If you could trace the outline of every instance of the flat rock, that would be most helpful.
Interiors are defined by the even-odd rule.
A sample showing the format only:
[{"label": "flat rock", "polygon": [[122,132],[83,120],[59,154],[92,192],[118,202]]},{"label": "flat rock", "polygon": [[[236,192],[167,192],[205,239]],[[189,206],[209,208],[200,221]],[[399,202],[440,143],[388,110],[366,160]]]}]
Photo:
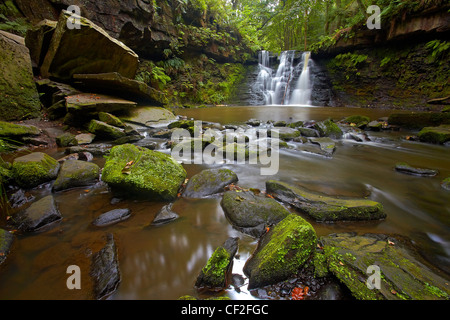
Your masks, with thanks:
[{"label": "flat rock", "polygon": [[94,74],[75,74],[73,77],[76,83],[80,83],[86,90],[90,91],[94,90],[97,92],[102,92],[108,94],[112,94],[116,96],[131,100],[150,103],[158,105],[162,105],[160,101],[162,100],[162,93],[142,82],[124,77],[115,71],[110,73]]},{"label": "flat rock", "polygon": [[317,221],[362,220],[375,220],[384,219],[386,215],[383,210],[383,206],[380,203],[366,199],[341,199],[323,194],[315,193],[300,187],[289,185],[283,182],[271,180],[266,182],[266,186],[267,192],[271,194],[277,199],[291,205],[301,212],[309,215]]},{"label": "flat rock", "polygon": [[[358,235],[354,233],[338,233],[319,238],[329,271],[345,285],[356,299],[365,300],[448,300],[450,296],[449,281],[442,273],[424,260],[409,240],[399,236],[379,234],[370,234]],[[367,284],[376,285],[376,281],[372,282],[369,276],[374,274],[374,270],[370,271],[369,267],[378,267],[380,274],[379,288],[369,289]]]},{"label": "flat rock", "polygon": [[318,144],[322,152],[324,152],[325,155],[330,156],[333,154],[336,148],[336,145],[334,141],[330,138],[326,137],[321,137],[323,138],[310,138],[309,141],[314,144]]},{"label": "flat rock", "polygon": [[95,135],[91,133],[83,133],[75,136],[76,141],[77,139],[77,144],[80,145],[89,144],[93,142],[95,138]]},{"label": "flat rock", "polygon": [[168,123],[176,119],[176,117],[173,113],[168,110],[163,108],[157,107],[143,106],[145,107],[139,107],[128,111],[128,115],[122,116],[121,119],[123,121],[147,127],[151,127],[160,123]]},{"label": "flat rock", "polygon": [[0,137],[7,137],[13,139],[22,137],[27,136],[35,136],[40,134],[40,130],[37,127],[10,123],[8,122],[0,121]]},{"label": "flat rock", "polygon": [[92,223],[92,224],[96,226],[103,227],[111,225],[125,220],[131,217],[131,211],[128,209],[115,209],[110,211],[109,211],[102,214],[95,219]]},{"label": "flat rock", "polygon": [[62,217],[58,209],[55,201],[52,195],[49,195],[31,204],[29,207],[14,215],[11,220],[16,228],[23,232],[33,232],[38,231],[43,228],[49,226],[49,225],[62,219]]},{"label": "flat rock", "polygon": [[195,175],[189,180],[183,193],[183,197],[194,198],[200,198],[218,193],[224,191],[224,188],[232,183],[236,183],[238,179],[237,175],[232,171],[228,169],[207,169]]},{"label": "flat rock", "polygon": [[66,97],[66,101],[67,111],[72,114],[76,116],[96,115],[100,112],[108,112],[112,113],[117,112],[123,112],[127,111],[136,107],[137,103],[132,101],[119,98],[112,96],[99,94],[87,93],[81,93],[79,94],[73,95]]},{"label": "flat rock", "polygon": [[422,176],[428,176],[430,177],[435,176],[440,172],[437,170],[429,169],[425,168],[421,168],[413,167],[406,163],[400,163],[396,164],[395,169],[398,172],[403,173],[411,175]]}]

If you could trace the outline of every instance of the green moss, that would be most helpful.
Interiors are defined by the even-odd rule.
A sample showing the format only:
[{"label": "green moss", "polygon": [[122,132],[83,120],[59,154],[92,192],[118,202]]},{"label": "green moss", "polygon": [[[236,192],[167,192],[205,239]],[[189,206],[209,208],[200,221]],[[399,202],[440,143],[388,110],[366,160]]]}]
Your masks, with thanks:
[{"label": "green moss", "polygon": [[450,125],[442,125],[438,127],[426,127],[421,130],[418,135],[419,139],[424,142],[439,144],[443,144],[448,141],[450,141]]},{"label": "green moss", "polygon": [[290,214],[275,226],[271,228],[269,232],[261,243],[261,247],[254,255],[251,262],[246,265],[245,271],[250,274],[250,281],[249,288],[252,288],[284,280],[295,274],[299,269],[311,256],[316,246],[317,242],[316,234],[313,228],[309,223],[299,216],[295,214]]},{"label": "green moss", "polygon": [[115,116],[109,113],[103,112],[99,112],[98,116],[100,121],[113,126],[123,128],[125,127],[124,123],[118,118]]},{"label": "green moss", "polygon": [[40,184],[56,178],[60,165],[55,159],[44,153],[37,152],[15,159],[13,164],[12,171],[14,179],[19,186],[26,188],[31,188]]},{"label": "green moss", "polygon": [[227,250],[222,247],[218,247],[210,258],[205,266],[202,270],[203,276],[203,282],[207,284],[212,287],[219,287],[223,286],[226,280],[226,275],[230,261],[230,255]]},{"label": "green moss", "polygon": [[328,269],[326,260],[326,256],[322,253],[320,253],[316,252],[313,257],[312,261],[314,268],[314,276],[317,277],[324,277],[328,275]]},{"label": "green moss", "polygon": [[[170,156],[163,153],[142,148],[129,144],[126,144],[112,148],[105,164],[101,179],[113,187],[126,192],[131,195],[144,195],[153,199],[157,199],[172,200],[176,198],[179,188],[186,177],[186,170]],[[132,163],[131,166],[126,164]]]},{"label": "green moss", "polygon": [[366,116],[357,115],[353,115],[346,118],[345,121],[348,123],[353,123],[357,125],[357,126],[362,123],[368,123],[370,122],[370,118]]},{"label": "green moss", "polygon": [[9,138],[20,137],[30,135],[39,135],[40,131],[37,127],[33,126],[28,126],[15,124],[2,121],[0,121],[0,137],[11,137]]}]

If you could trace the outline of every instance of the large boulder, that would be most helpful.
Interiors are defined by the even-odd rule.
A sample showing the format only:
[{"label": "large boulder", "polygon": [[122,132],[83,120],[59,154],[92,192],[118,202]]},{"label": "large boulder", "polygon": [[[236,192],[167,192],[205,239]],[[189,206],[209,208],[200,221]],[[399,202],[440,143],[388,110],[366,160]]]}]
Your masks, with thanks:
[{"label": "large boulder", "polygon": [[1,121],[0,122],[0,137],[4,137],[8,138],[12,140],[16,140],[21,138],[25,136],[32,136],[39,135],[40,131],[37,127],[33,126],[22,125]]},{"label": "large boulder", "polygon": [[127,110],[128,114],[121,117],[121,120],[134,124],[141,126],[145,126],[150,127],[159,123],[168,123],[174,120],[176,120],[176,116],[170,111],[166,109],[159,107],[155,107],[146,106]]},{"label": "large boulder", "polygon": [[60,167],[60,165],[57,160],[44,153],[38,152],[34,152],[27,155],[15,158],[13,164],[12,171],[15,182],[22,188],[32,188],[38,185],[52,180],[56,178]]},{"label": "large boulder", "polygon": [[[442,277],[442,273],[435,269],[423,260],[408,239],[380,234],[372,234],[358,235],[354,233],[341,233],[321,237],[320,241],[329,271],[337,277],[343,284],[347,286],[354,297],[363,300],[412,300],[434,300],[449,299],[450,291],[447,284],[450,280]],[[372,278],[379,269],[379,282]],[[379,285],[379,288],[374,287]]]},{"label": "large boulder", "polygon": [[93,163],[77,160],[66,160],[62,165],[55,182],[53,185],[53,191],[60,191],[72,188],[88,186],[94,184],[99,180],[100,170],[99,166]]},{"label": "large boulder", "polygon": [[[42,65],[41,68],[41,75],[47,78],[52,77],[67,80],[71,79],[74,74],[92,74],[116,72],[127,78],[134,78],[138,69],[139,57],[131,49],[127,47],[121,42],[111,37],[101,28],[89,20],[83,17],[75,16],[70,12],[63,10],[59,18],[58,23]],[[81,28],[68,28],[68,18],[74,18],[78,19]]]},{"label": "large boulder", "polygon": [[292,186],[286,183],[278,181],[271,180],[266,182],[266,186],[267,192],[271,194],[276,198],[283,202],[290,204],[301,212],[307,214],[318,221],[361,220],[377,220],[387,217],[383,210],[383,206],[379,203],[368,199],[342,199],[312,192],[303,188]]},{"label": "large boulder", "polygon": [[229,185],[238,181],[237,175],[232,171],[228,169],[207,169],[195,175],[189,180],[183,193],[183,197],[194,198],[199,198],[211,195],[218,193],[223,192],[225,187]]},{"label": "large boulder", "polygon": [[102,180],[115,189],[126,192],[129,196],[143,196],[150,199],[161,200],[172,200],[176,199],[179,189],[186,178],[186,172],[184,168],[170,156],[163,153],[142,148],[129,144],[112,147],[105,164],[102,174]]},{"label": "large boulder", "polygon": [[34,67],[39,68],[42,64],[46,54],[53,35],[57,25],[57,21],[50,20],[44,19],[37,24],[28,30],[25,39],[25,43],[30,51],[30,56]]},{"label": "large boulder", "polygon": [[311,225],[305,220],[296,214],[290,214],[286,218],[270,229],[268,233],[261,239],[257,248],[245,265],[243,271],[249,278],[249,289],[256,288],[286,280],[295,275],[303,265],[313,254],[317,245],[317,239],[315,231]]},{"label": "large boulder", "polygon": [[228,238],[223,245],[217,248],[209,259],[197,278],[195,285],[196,289],[219,290],[226,289],[228,282],[229,274],[231,270],[233,260],[238,248],[238,238]]},{"label": "large boulder", "polygon": [[32,66],[30,58],[30,53],[24,42],[24,39],[15,35],[0,30],[0,70],[2,70],[2,74],[0,78],[0,119],[8,121],[17,120],[21,120],[27,118],[33,118],[39,116],[41,107],[39,96],[36,86],[33,80]]},{"label": "large boulder", "polygon": [[273,225],[277,223],[289,215],[290,212],[274,199],[261,194],[256,194],[251,191],[238,191],[232,190],[224,193],[221,203],[221,205],[227,218],[236,229],[247,234],[257,237],[261,236],[266,231],[266,227]]},{"label": "large boulder", "polygon": [[62,219],[61,213],[59,211],[55,201],[52,195],[49,195],[35,202],[25,209],[16,214],[11,218],[12,222],[16,228],[22,232],[33,232],[38,231]]},{"label": "large boulder", "polygon": [[328,120],[316,123],[314,127],[319,133],[321,137],[329,137],[333,139],[338,139],[342,138],[343,134],[343,133],[339,126],[330,119],[328,119]]}]

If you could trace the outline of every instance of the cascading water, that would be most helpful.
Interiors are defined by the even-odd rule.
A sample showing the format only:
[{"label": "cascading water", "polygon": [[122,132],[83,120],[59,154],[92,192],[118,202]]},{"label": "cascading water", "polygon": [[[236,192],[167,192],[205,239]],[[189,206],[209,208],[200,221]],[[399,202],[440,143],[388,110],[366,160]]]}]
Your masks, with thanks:
[{"label": "cascading water", "polygon": [[279,58],[280,62],[276,72],[270,67],[270,59],[268,50],[259,52],[259,72],[254,85],[254,89],[258,92],[263,95],[265,105],[311,105],[310,97],[312,91],[309,72],[312,61],[310,58],[310,52],[304,52],[300,63],[294,67],[295,55],[295,51],[286,51],[282,52]]}]

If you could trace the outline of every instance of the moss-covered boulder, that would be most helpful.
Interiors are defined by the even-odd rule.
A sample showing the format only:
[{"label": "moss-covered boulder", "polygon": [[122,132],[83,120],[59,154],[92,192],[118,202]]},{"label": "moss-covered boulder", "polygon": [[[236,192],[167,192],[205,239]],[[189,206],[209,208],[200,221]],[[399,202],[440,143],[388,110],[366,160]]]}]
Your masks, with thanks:
[{"label": "moss-covered boulder", "polygon": [[353,115],[344,119],[345,122],[350,124],[354,124],[357,127],[361,127],[367,125],[371,120],[369,117],[360,115]]},{"label": "moss-covered boulder", "polygon": [[68,20],[74,16],[70,12],[63,10],[61,13],[48,50],[41,67],[41,72],[44,77],[52,77],[69,80],[75,74],[94,74],[116,72],[127,78],[134,79],[136,74],[139,62],[139,56],[119,41],[111,37],[101,28],[86,18],[77,16],[80,28],[68,28]]},{"label": "moss-covered boulder", "polygon": [[378,220],[379,219],[384,219],[386,215],[383,210],[383,206],[379,203],[368,199],[342,199],[312,192],[301,187],[293,186],[283,182],[271,180],[266,182],[266,188],[268,192],[281,201],[291,205],[301,212],[307,214],[318,221]]},{"label": "moss-covered boulder", "polygon": [[76,136],[70,133],[67,132],[57,137],[56,138],[56,144],[60,147],[65,147],[76,146],[78,145],[78,141],[76,138]]},{"label": "moss-covered boulder", "polygon": [[265,232],[265,228],[268,226],[274,225],[289,215],[290,212],[275,200],[262,194],[256,194],[251,191],[236,191],[235,190],[225,192],[221,201],[221,205],[227,218],[235,228],[242,232],[258,238]]},{"label": "moss-covered boulder", "polygon": [[100,173],[100,169],[98,165],[89,162],[77,160],[68,160],[63,163],[56,179],[53,185],[53,191],[60,191],[73,188],[80,187],[88,186],[98,182]]},{"label": "moss-covered boulder", "polygon": [[314,127],[319,133],[321,137],[329,137],[333,139],[338,139],[342,138],[343,134],[343,133],[339,126],[330,119],[328,119],[328,120],[316,123]]},{"label": "moss-covered boulder", "polygon": [[186,177],[186,172],[183,167],[170,156],[163,153],[142,148],[129,144],[112,147],[105,164],[102,174],[102,180],[115,189],[123,191],[132,196],[143,196],[150,199],[161,200],[174,200],[177,196],[179,189]]},{"label": "moss-covered boulder", "polygon": [[300,132],[296,129],[288,127],[277,127],[275,128],[270,130],[269,132],[269,136],[281,139],[281,140],[288,141],[300,136]]},{"label": "moss-covered boulder", "polygon": [[33,126],[23,125],[16,124],[2,121],[0,121],[0,137],[6,137],[13,140],[15,139],[19,139],[25,136],[32,136],[39,135],[40,131],[37,127]]},{"label": "moss-covered boulder", "polygon": [[244,267],[244,272],[249,278],[249,289],[256,288],[286,280],[295,275],[307,260],[312,256],[317,245],[317,237],[314,229],[306,220],[295,214],[290,214],[286,218],[270,229],[268,233],[261,239],[257,249],[246,263]]},{"label": "moss-covered boulder", "polygon": [[12,222],[15,227],[22,232],[33,232],[38,231],[44,228],[50,227],[50,225],[62,219],[61,213],[60,213],[56,203],[52,195],[49,195],[37,201],[32,204],[27,208],[13,215],[11,219]]},{"label": "moss-covered boulder", "polygon": [[15,182],[22,188],[32,188],[38,185],[52,180],[56,178],[60,167],[60,165],[57,160],[44,153],[38,152],[34,152],[27,155],[16,158],[13,162],[12,171]]},{"label": "moss-covered boulder", "polygon": [[450,125],[442,125],[438,127],[426,127],[421,130],[418,134],[419,140],[423,142],[425,142],[437,144],[443,144],[450,140]]},{"label": "moss-covered boulder", "polygon": [[233,260],[238,248],[238,238],[228,238],[223,245],[217,248],[209,259],[197,278],[195,285],[197,289],[205,290],[204,289],[216,291],[226,289],[228,281],[228,277],[231,270]]},{"label": "moss-covered boulder", "polygon": [[0,69],[2,73],[0,80],[0,119],[8,121],[37,117],[40,113],[41,105],[37,89],[33,79],[32,67],[29,50],[25,45],[24,39],[15,35],[0,30]]},{"label": "moss-covered boulder", "polygon": [[225,187],[230,184],[238,181],[237,175],[232,171],[228,169],[207,169],[195,175],[189,180],[183,193],[183,197],[194,198],[199,198],[211,195],[218,193],[223,192]]},{"label": "moss-covered boulder", "polygon": [[[449,279],[443,277],[442,273],[423,260],[408,239],[380,234],[372,234],[358,235],[354,233],[331,234],[319,239],[323,249],[329,271],[337,277],[343,284],[347,286],[354,297],[361,300],[396,300],[400,299],[413,300],[434,300],[449,299],[450,293],[448,285]],[[376,276],[377,267],[379,271],[379,281],[369,276]]]},{"label": "moss-covered boulder", "polygon": [[95,120],[93,118],[89,124],[88,131],[96,136],[96,137],[108,140],[116,140],[120,138],[122,138],[126,136],[126,134],[123,129],[107,124],[101,121]]},{"label": "moss-covered boulder", "polygon": [[99,112],[98,116],[100,121],[116,127],[125,128],[125,125],[120,119],[113,115],[109,113],[105,112]]},{"label": "moss-covered boulder", "polygon": [[0,228],[0,266],[2,265],[7,258],[15,238],[13,234],[4,229]]}]

